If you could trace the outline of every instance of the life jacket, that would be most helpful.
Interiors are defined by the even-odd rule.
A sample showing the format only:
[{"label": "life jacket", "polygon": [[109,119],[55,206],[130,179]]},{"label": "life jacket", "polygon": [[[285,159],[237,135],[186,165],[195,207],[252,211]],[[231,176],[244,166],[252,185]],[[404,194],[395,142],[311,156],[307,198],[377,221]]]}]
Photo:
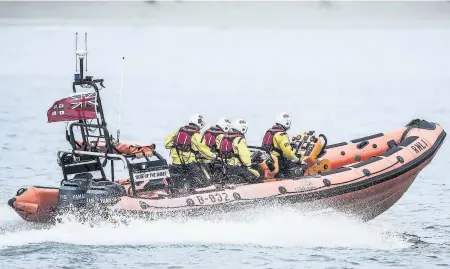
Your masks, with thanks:
[{"label": "life jacket", "polygon": [[190,152],[192,151],[191,147],[191,143],[192,137],[195,133],[199,133],[199,128],[195,126],[191,125],[187,125],[180,128],[177,135],[174,138],[174,146],[177,151]]},{"label": "life jacket", "polygon": [[225,133],[222,128],[216,125],[211,127],[207,130],[205,131],[203,136],[201,142],[205,141],[205,143],[211,150],[212,151],[216,151],[216,140],[217,136],[221,134],[225,134]]},{"label": "life jacket", "polygon": [[219,149],[219,153],[218,156],[223,159],[227,160],[236,157],[241,161],[239,157],[239,155],[235,154],[233,150],[233,141],[237,138],[241,139],[245,137],[242,133],[235,131],[230,131],[229,133],[225,134],[221,141]]},{"label": "life jacket", "polygon": [[262,144],[262,148],[269,152],[275,151],[281,154],[279,155],[283,155],[282,154],[281,150],[275,148],[274,145],[273,139],[275,134],[280,132],[285,133],[285,129],[281,126],[277,125],[275,125],[265,133]]}]

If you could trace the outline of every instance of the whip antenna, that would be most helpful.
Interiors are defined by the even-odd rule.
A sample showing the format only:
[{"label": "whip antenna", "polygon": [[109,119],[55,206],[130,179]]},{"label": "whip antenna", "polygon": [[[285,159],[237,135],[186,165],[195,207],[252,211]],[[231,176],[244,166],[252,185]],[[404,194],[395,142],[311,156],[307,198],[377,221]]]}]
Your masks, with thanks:
[{"label": "whip antenna", "polygon": [[[78,33],[76,32],[75,48],[75,52],[77,52],[78,48],[77,49],[78,39]],[[78,62],[77,53],[76,56],[76,72],[78,72]]]},{"label": "whip antenna", "polygon": [[121,79],[120,93],[119,100],[119,104],[118,121],[117,138],[117,142],[119,142],[120,138],[120,133],[121,115],[122,106],[123,90],[123,85],[124,71],[125,57],[122,57],[122,62]]},{"label": "whip antenna", "polygon": [[[88,51],[87,46],[87,32],[85,32],[85,50],[86,52]],[[88,55],[86,53],[86,69],[85,70],[87,74]]]}]

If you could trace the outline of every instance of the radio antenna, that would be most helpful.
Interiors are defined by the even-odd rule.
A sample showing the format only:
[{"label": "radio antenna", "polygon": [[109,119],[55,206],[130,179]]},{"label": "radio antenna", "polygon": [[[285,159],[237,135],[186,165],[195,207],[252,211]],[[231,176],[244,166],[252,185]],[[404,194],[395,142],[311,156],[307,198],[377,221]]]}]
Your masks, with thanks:
[{"label": "radio antenna", "polygon": [[87,50],[88,52],[87,45],[87,32],[85,32],[85,44],[86,58],[86,71],[85,69],[86,73],[88,71],[87,68],[88,61]]},{"label": "radio antenna", "polygon": [[118,120],[117,138],[117,142],[119,142],[120,137],[120,133],[121,115],[122,106],[123,90],[123,85],[124,71],[125,57],[122,57],[122,62],[121,79],[120,94],[119,99],[119,103]]},{"label": "radio antenna", "polygon": [[[78,39],[78,33],[76,32],[75,48],[75,52],[77,52],[78,48],[77,49]],[[78,72],[78,62],[77,53],[76,56],[76,72]]]}]

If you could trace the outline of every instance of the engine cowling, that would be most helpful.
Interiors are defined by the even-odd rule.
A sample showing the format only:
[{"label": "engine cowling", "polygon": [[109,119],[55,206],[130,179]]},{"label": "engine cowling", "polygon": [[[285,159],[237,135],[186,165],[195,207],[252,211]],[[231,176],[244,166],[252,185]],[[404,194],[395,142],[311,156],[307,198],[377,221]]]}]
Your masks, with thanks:
[{"label": "engine cowling", "polygon": [[59,200],[58,204],[61,209],[68,208],[68,207],[81,208],[111,205],[117,203],[121,197],[126,195],[125,188],[119,184],[107,180],[99,179],[93,179],[92,174],[88,173],[76,174],[73,179],[62,181],[59,191]]},{"label": "engine cowling", "polygon": [[73,207],[77,208],[86,206],[86,193],[89,188],[92,178],[92,174],[88,173],[76,174],[73,179],[63,180],[59,189],[59,194],[58,205],[60,208]]},{"label": "engine cowling", "polygon": [[116,204],[121,198],[122,196],[126,196],[126,192],[125,188],[121,185],[117,183],[105,180],[100,181],[92,181],[89,188],[86,193],[86,203],[88,207],[104,206]]}]

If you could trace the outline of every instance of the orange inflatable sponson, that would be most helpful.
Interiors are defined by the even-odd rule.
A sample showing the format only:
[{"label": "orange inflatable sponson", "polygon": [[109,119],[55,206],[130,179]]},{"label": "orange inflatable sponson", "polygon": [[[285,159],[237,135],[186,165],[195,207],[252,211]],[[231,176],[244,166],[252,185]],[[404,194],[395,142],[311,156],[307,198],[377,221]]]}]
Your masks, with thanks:
[{"label": "orange inflatable sponson", "polygon": [[329,160],[331,163],[331,169],[333,170],[343,166],[367,160],[372,157],[378,156],[386,152],[389,148],[400,143],[403,134],[407,128],[406,127],[385,133],[380,133],[357,139],[346,142],[325,146],[326,153],[320,158]]},{"label": "orange inflatable sponson", "polygon": [[47,222],[51,220],[54,215],[58,201],[59,192],[59,188],[45,187],[31,187],[19,189],[16,196],[8,201],[8,204],[24,219],[34,222]]}]

